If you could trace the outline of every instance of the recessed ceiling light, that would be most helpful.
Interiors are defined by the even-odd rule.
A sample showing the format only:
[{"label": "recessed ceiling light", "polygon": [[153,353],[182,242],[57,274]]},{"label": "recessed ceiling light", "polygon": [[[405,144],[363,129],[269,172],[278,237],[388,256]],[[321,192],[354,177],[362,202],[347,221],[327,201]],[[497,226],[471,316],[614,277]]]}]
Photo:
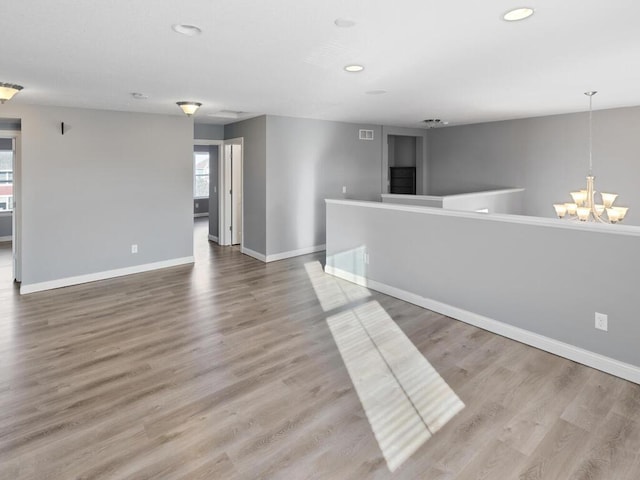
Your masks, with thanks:
[{"label": "recessed ceiling light", "polygon": [[348,65],[344,67],[345,71],[354,73],[356,72],[360,72],[364,70],[364,66],[355,64],[351,64],[353,65]]},{"label": "recessed ceiling light", "polygon": [[348,19],[339,18],[334,21],[335,25],[340,28],[350,28],[356,25],[356,22]]},{"label": "recessed ceiling light", "polygon": [[382,95],[387,93],[387,91],[385,90],[373,90],[369,91],[366,91],[365,94],[370,95]]},{"label": "recessed ceiling light", "polygon": [[193,25],[185,24],[175,24],[171,26],[175,32],[186,36],[196,36],[201,34],[202,30],[198,27]]},{"label": "recessed ceiling light", "polygon": [[507,12],[503,15],[503,19],[510,22],[523,20],[529,17],[534,14],[534,9],[527,7],[519,7],[521,8],[514,9]]},{"label": "recessed ceiling light", "polygon": [[149,96],[145,94],[137,92],[134,92],[130,95],[135,99],[140,100],[144,100],[149,98]]}]

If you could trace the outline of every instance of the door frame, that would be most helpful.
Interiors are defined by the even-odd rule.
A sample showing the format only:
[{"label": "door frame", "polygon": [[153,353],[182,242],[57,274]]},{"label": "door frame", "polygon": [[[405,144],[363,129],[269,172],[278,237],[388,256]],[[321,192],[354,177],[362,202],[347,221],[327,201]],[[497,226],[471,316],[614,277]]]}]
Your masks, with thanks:
[{"label": "door frame", "polygon": [[228,171],[231,165],[227,166],[226,149],[227,146],[240,145],[240,173],[242,181],[242,209],[241,213],[242,223],[242,233],[240,246],[242,251],[244,249],[245,231],[245,216],[244,211],[245,207],[244,196],[244,137],[238,137],[236,138],[224,140],[224,145],[222,149],[222,161],[219,162],[219,192],[224,192],[224,195],[219,195],[219,245],[231,245],[231,235],[229,230],[230,224],[230,219],[228,219],[226,213],[227,207],[230,207],[227,193],[231,188],[231,177]]},{"label": "door frame", "polygon": [[[220,165],[223,159],[224,140],[218,140],[194,139],[193,146],[207,146],[214,145],[218,146],[218,176],[217,193],[219,199],[220,197],[220,176],[219,178],[220,170]],[[220,229],[218,231],[218,237],[215,237],[210,234],[210,228],[207,233],[209,240],[214,241],[220,243],[219,239],[220,235]],[[195,167],[192,159],[192,183],[195,172],[193,170]],[[209,196],[209,205],[211,208],[211,193]],[[209,180],[211,180],[211,170],[210,168]],[[211,158],[210,160],[210,166],[211,164]],[[218,224],[218,229],[220,226]],[[193,198],[193,192],[192,195]]]},{"label": "door frame", "polygon": [[390,189],[389,178],[389,150],[388,139],[389,135],[396,136],[416,137],[416,195],[428,195],[428,176],[427,167],[428,163],[427,146],[427,129],[396,127],[382,127],[382,165],[381,178],[382,176],[381,190],[383,194],[388,194]]},{"label": "door frame", "polygon": [[0,138],[9,138],[13,140],[13,150],[14,154],[13,163],[13,194],[12,229],[12,261],[13,279],[17,282],[21,282],[22,274],[22,212],[21,189],[21,131],[17,130],[0,130]]}]

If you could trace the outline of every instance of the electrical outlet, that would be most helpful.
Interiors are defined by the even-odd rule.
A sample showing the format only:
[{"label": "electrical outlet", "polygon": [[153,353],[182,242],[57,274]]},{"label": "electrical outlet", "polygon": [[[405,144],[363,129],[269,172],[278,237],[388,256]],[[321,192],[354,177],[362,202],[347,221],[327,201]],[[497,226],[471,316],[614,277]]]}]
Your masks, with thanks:
[{"label": "electrical outlet", "polygon": [[133,254],[137,254],[138,252],[138,245],[136,244],[132,244],[131,247],[131,253]]},{"label": "electrical outlet", "polygon": [[347,188],[348,187],[344,186],[342,188],[342,193],[345,194],[347,193]]},{"label": "electrical outlet", "polygon": [[609,315],[596,312],[595,313],[595,328],[600,330],[607,331],[608,331],[608,316]]}]

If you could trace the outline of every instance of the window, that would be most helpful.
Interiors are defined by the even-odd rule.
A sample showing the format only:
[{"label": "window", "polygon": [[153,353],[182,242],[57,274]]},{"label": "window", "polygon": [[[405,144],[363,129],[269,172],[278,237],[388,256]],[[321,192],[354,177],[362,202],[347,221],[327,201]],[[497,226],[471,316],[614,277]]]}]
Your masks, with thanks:
[{"label": "window", "polygon": [[13,210],[13,154],[12,150],[0,150],[0,211],[9,211]]},{"label": "window", "polygon": [[194,198],[209,198],[209,152],[194,152]]}]

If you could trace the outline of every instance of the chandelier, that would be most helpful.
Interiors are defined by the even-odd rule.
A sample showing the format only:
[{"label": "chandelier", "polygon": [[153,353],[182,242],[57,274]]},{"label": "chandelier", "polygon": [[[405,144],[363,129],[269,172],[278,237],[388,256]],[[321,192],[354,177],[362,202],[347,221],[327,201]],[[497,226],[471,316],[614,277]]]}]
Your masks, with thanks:
[{"label": "chandelier", "polygon": [[573,202],[569,203],[553,204],[558,218],[568,218],[585,222],[617,223],[623,220],[628,210],[627,207],[612,206],[615,200],[618,195],[613,193],[601,193],[601,204],[596,203],[594,182],[595,178],[592,172],[592,98],[598,91],[590,91],[585,93],[589,98],[589,172],[586,178],[587,182],[587,189],[570,192]]}]

